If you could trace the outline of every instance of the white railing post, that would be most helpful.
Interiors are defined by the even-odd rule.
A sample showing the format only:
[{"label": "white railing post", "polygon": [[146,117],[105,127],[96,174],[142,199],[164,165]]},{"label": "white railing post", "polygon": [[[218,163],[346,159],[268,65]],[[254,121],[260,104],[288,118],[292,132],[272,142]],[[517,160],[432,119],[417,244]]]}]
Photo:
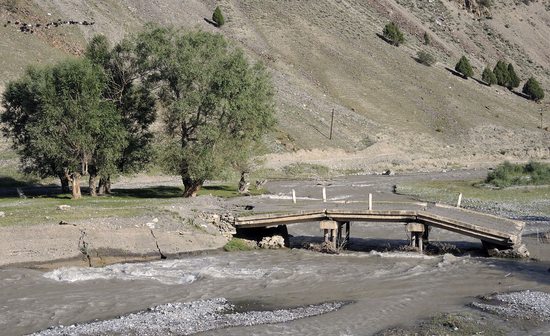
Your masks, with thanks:
[{"label": "white railing post", "polygon": [[292,195],[293,203],[296,204],[296,193],[294,189],[292,189]]},{"label": "white railing post", "polygon": [[326,194],[326,187],[323,187],[322,191],[323,201],[324,202],[326,203],[327,199]]},{"label": "white railing post", "polygon": [[373,194],[369,193],[369,206],[368,208],[370,212],[372,209],[372,195]]},{"label": "white railing post", "polygon": [[462,196],[463,196],[461,192],[458,197],[458,199],[456,207],[459,208],[461,207]]}]

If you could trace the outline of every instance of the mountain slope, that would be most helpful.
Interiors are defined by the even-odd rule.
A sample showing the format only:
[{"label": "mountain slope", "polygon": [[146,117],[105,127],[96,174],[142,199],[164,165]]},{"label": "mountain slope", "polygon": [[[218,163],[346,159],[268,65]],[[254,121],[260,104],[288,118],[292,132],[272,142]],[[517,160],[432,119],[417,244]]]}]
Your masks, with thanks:
[{"label": "mountain slope", "polygon": [[[21,2],[16,13],[2,12],[1,19],[46,21],[51,18],[96,21],[94,26],[65,26],[55,30],[24,34],[11,27],[0,28],[0,37],[4,44],[2,51],[2,81],[20,74],[25,64],[52,61],[65,52],[79,55],[86,40],[100,32],[115,41],[149,21],[212,31],[219,31],[242,46],[253,59],[264,61],[272,72],[277,91],[279,130],[273,137],[268,166],[278,168],[296,161],[320,163],[336,168],[369,170],[386,169],[430,169],[474,165],[505,160],[549,159],[550,133],[540,129],[540,110],[548,107],[525,100],[501,87],[488,87],[471,80],[463,80],[448,71],[463,53],[469,56],[478,77],[487,63],[492,67],[501,58],[513,63],[522,81],[534,74],[546,88],[550,88],[550,54],[550,13],[542,2],[533,2],[529,5],[505,0],[486,11],[475,2],[455,0],[412,1],[356,0],[281,1],[277,0],[217,1],[184,1],[45,0]],[[377,36],[389,20],[394,20],[404,29],[407,41],[399,48],[389,45]],[[217,29],[206,23],[217,3],[228,17],[222,30]],[[423,48],[433,53],[440,62],[431,68],[414,61],[415,53]],[[333,109],[335,117],[333,138],[329,139],[331,116]],[[429,32],[431,46],[422,45],[424,32]]]}]

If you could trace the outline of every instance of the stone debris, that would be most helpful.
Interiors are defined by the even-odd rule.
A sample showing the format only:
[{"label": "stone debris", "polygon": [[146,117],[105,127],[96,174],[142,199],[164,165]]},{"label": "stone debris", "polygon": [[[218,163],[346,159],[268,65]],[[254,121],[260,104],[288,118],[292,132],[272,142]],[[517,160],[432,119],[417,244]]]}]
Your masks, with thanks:
[{"label": "stone debris", "polygon": [[264,237],[258,244],[259,247],[263,249],[275,249],[284,248],[285,246],[284,238],[283,237],[279,235],[274,235],[276,236],[268,237]]},{"label": "stone debris", "polygon": [[509,258],[529,258],[530,254],[525,245],[526,244],[522,244],[518,247],[513,249],[504,250],[500,250],[496,248],[488,249],[487,252],[490,257]]},{"label": "stone debris", "polygon": [[482,310],[506,317],[510,317],[531,320],[550,321],[550,294],[544,292],[525,290],[527,291],[521,291],[502,294],[495,294],[481,297],[482,302],[473,302],[472,306]]},{"label": "stone debris", "polygon": [[61,205],[57,206],[57,209],[62,211],[66,211],[70,209],[72,207],[69,205]]},{"label": "stone debris", "polygon": [[5,212],[1,211],[0,212],[0,218],[2,218],[6,216]]},{"label": "stone debris", "polygon": [[332,302],[287,309],[268,311],[253,311],[238,313],[233,311],[235,307],[222,297],[213,299],[182,303],[170,303],[154,307],[147,310],[119,317],[115,319],[67,326],[57,326],[32,334],[34,336],[87,335],[148,335],[152,336],[163,335],[189,335],[206,331],[238,326],[250,326],[254,325],[286,322],[307,317],[315,316],[335,311],[347,304],[346,302]]}]

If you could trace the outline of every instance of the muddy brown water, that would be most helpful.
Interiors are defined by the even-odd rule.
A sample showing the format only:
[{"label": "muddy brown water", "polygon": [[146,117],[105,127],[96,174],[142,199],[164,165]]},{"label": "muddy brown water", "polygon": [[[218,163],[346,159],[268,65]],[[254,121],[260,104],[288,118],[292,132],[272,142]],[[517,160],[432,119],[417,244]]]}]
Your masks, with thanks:
[{"label": "muddy brown water", "polygon": [[[480,242],[454,234],[433,230],[432,239],[457,245],[466,254],[458,257],[449,254],[432,256],[396,251],[396,247],[406,244],[407,236],[402,225],[352,224],[351,250],[338,255],[322,254],[299,248],[293,249],[228,253],[218,252],[186,257],[180,259],[113,265],[101,268],[86,268],[66,267],[47,272],[22,268],[0,268],[0,335],[24,335],[56,325],[67,325],[100,319],[108,319],[169,302],[187,302],[202,299],[222,297],[245,306],[272,308],[294,307],[330,301],[348,301],[352,303],[335,312],[285,323],[236,327],[203,333],[210,335],[370,335],[386,328],[398,325],[413,325],[419,320],[441,312],[463,312],[481,314],[468,306],[477,296],[495,292],[526,290],[550,291],[550,246],[530,237],[524,239],[538,261],[496,259],[479,256]],[[289,226],[293,246],[320,241],[319,229],[314,222]],[[549,333],[550,323],[541,323],[525,327],[512,321],[498,320],[506,325],[512,335],[540,335]],[[280,188],[285,190],[294,183],[281,183]],[[394,183],[388,179],[381,190]]]}]

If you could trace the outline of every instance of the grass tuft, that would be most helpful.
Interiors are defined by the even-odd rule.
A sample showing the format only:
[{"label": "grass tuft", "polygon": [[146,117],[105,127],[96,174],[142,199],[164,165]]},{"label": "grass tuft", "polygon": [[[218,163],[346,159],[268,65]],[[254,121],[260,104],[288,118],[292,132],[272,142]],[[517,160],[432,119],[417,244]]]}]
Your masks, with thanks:
[{"label": "grass tuft", "polygon": [[251,242],[243,239],[237,238],[232,238],[223,248],[224,250],[228,252],[241,251],[249,251],[254,249],[256,247],[252,246]]}]

